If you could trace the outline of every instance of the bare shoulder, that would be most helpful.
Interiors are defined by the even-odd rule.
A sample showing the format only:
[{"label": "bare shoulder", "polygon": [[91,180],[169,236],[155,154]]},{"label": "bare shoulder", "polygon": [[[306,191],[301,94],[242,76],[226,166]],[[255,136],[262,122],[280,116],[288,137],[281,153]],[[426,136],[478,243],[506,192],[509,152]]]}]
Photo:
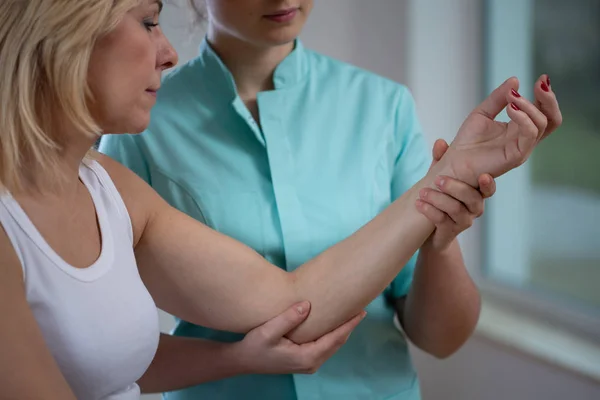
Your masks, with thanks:
[{"label": "bare shoulder", "polygon": [[142,179],[126,167],[108,156],[98,152],[93,152],[93,158],[106,170],[122,198],[128,210],[132,222],[134,234],[134,245],[137,244],[150,218],[159,210],[167,206],[167,203]]},{"label": "bare shoulder", "polygon": [[[14,283],[18,286],[23,286],[23,272],[20,261],[10,240],[1,223],[0,224],[0,282],[6,283],[7,281],[11,287]],[[0,288],[2,288],[1,284]]]}]

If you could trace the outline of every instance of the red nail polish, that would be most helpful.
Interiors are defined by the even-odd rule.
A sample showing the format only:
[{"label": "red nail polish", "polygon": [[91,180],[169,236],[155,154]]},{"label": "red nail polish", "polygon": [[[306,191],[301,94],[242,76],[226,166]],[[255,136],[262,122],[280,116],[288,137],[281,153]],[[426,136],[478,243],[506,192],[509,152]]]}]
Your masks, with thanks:
[{"label": "red nail polish", "polygon": [[547,84],[544,82],[542,82],[541,85],[542,90],[546,92],[549,92],[549,88]]},{"label": "red nail polish", "polygon": [[547,76],[547,86],[550,87],[551,86],[551,82],[549,76]]},{"label": "red nail polish", "polygon": [[512,103],[511,102],[511,107],[516,111],[520,111],[520,109],[516,104]]},{"label": "red nail polish", "polygon": [[513,96],[518,98],[522,96],[518,93],[518,92],[513,89],[511,89],[511,92]]}]

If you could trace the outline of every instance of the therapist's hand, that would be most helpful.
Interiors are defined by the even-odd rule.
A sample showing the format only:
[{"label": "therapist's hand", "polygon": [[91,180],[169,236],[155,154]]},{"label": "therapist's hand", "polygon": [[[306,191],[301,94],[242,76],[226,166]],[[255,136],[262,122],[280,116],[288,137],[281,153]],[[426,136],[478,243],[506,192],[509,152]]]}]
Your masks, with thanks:
[{"label": "therapist's hand", "polygon": [[[496,183],[490,174],[483,174],[478,178],[479,190],[478,190],[463,182],[446,176],[437,176],[436,183],[437,189],[425,188],[420,191],[419,198],[416,202],[417,209],[436,225],[436,229],[426,243],[435,251],[445,251],[460,233],[472,226],[474,220],[481,216],[484,210],[484,200],[492,196],[496,190]],[[444,140],[440,139],[435,142],[433,149],[433,161],[431,168],[439,161],[450,147]]]},{"label": "therapist's hand", "polygon": [[236,353],[243,370],[253,374],[311,374],[317,371],[320,366],[345,344],[350,334],[367,313],[363,312],[331,332],[312,342],[299,345],[284,337],[302,323],[307,317],[310,311],[310,303],[304,302],[295,305],[278,316],[249,332],[243,340],[234,345],[237,346]]}]

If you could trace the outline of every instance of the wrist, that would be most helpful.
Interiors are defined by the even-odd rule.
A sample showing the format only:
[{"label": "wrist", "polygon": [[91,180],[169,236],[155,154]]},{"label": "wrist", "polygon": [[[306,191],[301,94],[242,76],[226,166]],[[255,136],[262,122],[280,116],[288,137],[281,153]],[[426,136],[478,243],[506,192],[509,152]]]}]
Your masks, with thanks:
[{"label": "wrist", "polygon": [[222,350],[220,353],[223,360],[226,361],[233,375],[243,375],[257,373],[255,361],[247,352],[245,348],[245,343],[243,340],[232,343],[222,343]]},{"label": "wrist", "polygon": [[466,157],[461,157],[459,153],[450,149],[442,158],[430,171],[431,174],[435,176],[447,176],[463,182],[475,188],[478,188],[478,175],[464,158]]},{"label": "wrist", "polygon": [[436,241],[435,235],[436,231],[434,231],[430,237],[426,240],[420,249],[420,252],[427,254],[443,255],[449,250],[450,246],[454,239],[449,241],[445,241],[441,244],[437,239]]}]

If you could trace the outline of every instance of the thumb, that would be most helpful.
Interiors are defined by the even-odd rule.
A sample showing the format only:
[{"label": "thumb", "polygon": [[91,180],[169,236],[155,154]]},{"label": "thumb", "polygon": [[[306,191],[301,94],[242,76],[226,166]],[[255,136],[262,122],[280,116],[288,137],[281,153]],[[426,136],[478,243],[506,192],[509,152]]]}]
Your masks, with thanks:
[{"label": "thumb", "polygon": [[255,331],[261,331],[261,337],[267,338],[268,341],[277,341],[282,338],[291,331],[300,325],[308,316],[310,309],[310,303],[306,301],[294,305],[282,313],[255,329]]},{"label": "thumb", "polygon": [[445,153],[448,150],[449,146],[446,141],[442,139],[437,139],[439,140],[436,140],[433,146],[432,153],[432,162],[430,166],[430,170],[432,169],[434,165],[436,165]]},{"label": "thumb", "polygon": [[432,154],[434,163],[438,162],[443,156],[445,154],[449,147],[448,143],[444,140],[442,139],[438,139],[434,144]]},{"label": "thumb", "polygon": [[516,77],[511,77],[493,91],[474,111],[475,112],[493,120],[509,103],[508,98],[509,98],[508,94],[512,88],[518,92],[519,82]]}]

